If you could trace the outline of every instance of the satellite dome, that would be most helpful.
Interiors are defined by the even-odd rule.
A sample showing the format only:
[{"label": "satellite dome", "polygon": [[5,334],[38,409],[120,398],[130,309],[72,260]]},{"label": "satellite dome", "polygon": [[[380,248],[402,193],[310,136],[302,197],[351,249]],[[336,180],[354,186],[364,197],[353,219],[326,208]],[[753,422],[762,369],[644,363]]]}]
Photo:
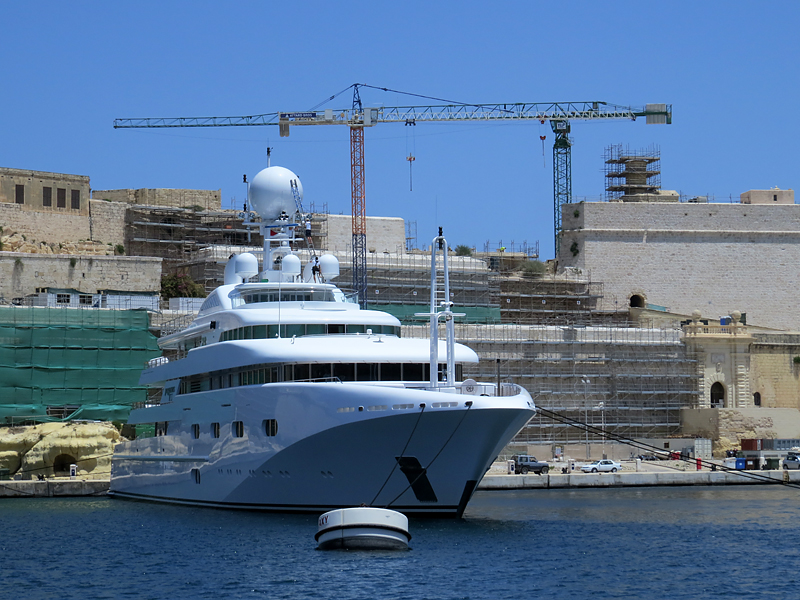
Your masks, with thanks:
[{"label": "satellite dome", "polygon": [[278,219],[283,211],[292,216],[296,209],[294,197],[292,193],[290,182],[296,179],[300,198],[303,198],[303,187],[298,177],[291,171],[285,168],[277,166],[273,166],[262,170],[252,179],[249,189],[249,202],[251,207],[264,221],[273,221]]}]

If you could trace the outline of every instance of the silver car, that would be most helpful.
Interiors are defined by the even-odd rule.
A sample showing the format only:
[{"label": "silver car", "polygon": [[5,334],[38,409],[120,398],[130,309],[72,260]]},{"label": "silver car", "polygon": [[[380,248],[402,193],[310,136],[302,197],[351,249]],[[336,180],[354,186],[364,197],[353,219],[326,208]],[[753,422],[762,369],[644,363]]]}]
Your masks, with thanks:
[{"label": "silver car", "polygon": [[581,472],[588,473],[608,472],[615,473],[622,469],[622,465],[619,463],[609,459],[602,459],[604,460],[595,461],[581,467]]},{"label": "silver car", "polygon": [[783,469],[789,470],[790,469],[800,469],[800,456],[796,455],[788,455],[782,462]]}]

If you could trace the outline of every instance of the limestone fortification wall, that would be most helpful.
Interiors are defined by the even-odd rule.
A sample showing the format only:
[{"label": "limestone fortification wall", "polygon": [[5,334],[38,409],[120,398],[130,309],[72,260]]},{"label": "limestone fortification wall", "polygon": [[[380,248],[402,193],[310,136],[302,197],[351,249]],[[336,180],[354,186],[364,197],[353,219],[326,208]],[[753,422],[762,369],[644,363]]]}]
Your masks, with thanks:
[{"label": "limestone fortification wall", "polygon": [[617,203],[596,203],[565,204],[561,213],[564,231],[558,267],[578,267],[594,281],[603,281],[605,301],[625,306],[633,294],[640,294],[648,303],[667,307],[671,312],[687,314],[698,308],[704,317],[714,318],[738,309],[747,315],[747,323],[778,329],[800,330],[800,313],[796,309],[800,275],[800,205]]},{"label": "limestone fortification wall", "polygon": [[89,217],[87,215],[58,213],[54,212],[34,212],[22,209],[20,205],[0,202],[0,225],[5,230],[9,229],[17,232],[33,240],[57,243],[65,243],[90,239]]},{"label": "limestone fortification wall", "polygon": [[[366,229],[367,251],[379,253],[387,252],[396,253],[405,253],[405,224],[403,218],[385,217],[366,217]],[[352,217],[348,215],[327,215],[327,221],[328,232],[327,241],[323,240],[327,250],[334,251],[346,251],[352,244]]]},{"label": "limestone fortification wall", "polygon": [[750,375],[752,392],[760,394],[762,407],[792,408],[800,410],[800,365],[794,362],[794,357],[800,357],[800,335],[764,335],[756,337],[758,341],[750,346]]},{"label": "limestone fortification wall", "polygon": [[104,290],[156,293],[160,291],[161,258],[116,256],[81,256],[29,254],[14,252],[0,252],[0,295],[8,299],[34,293],[39,288],[60,288],[73,289],[89,294]]},{"label": "limestone fortification wall", "polygon": [[800,429],[800,412],[795,409],[781,408],[754,408],[720,409],[681,409],[682,434],[686,436],[706,437],[715,440],[714,448],[715,456],[719,456],[727,449],[740,449],[741,439],[768,438],[792,439],[797,437],[797,433]]},{"label": "limestone fortification wall", "polygon": [[164,206],[184,208],[200,207],[204,210],[221,210],[221,190],[169,189],[146,189],[92,190],[92,199],[103,199],[118,202],[154,206]]},{"label": "limestone fortification wall", "polygon": [[109,244],[114,246],[125,243],[125,218],[128,204],[120,202],[109,202],[101,200],[90,200],[90,207],[92,238],[93,240]]}]

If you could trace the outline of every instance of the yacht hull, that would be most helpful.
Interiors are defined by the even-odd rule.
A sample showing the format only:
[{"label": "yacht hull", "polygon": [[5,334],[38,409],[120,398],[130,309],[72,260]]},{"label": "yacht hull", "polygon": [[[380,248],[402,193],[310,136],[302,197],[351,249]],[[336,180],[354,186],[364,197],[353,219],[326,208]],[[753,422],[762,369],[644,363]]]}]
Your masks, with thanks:
[{"label": "yacht hull", "polygon": [[[112,463],[111,495],[122,497],[194,505],[269,511],[319,512],[360,505],[391,508],[406,514],[460,516],[481,478],[503,448],[534,413],[531,397],[520,387],[514,396],[491,397],[396,387],[333,383],[297,383],[253,386],[178,396],[174,403],[132,412],[131,422],[169,421],[168,435],[136,440],[118,445]],[[220,438],[213,438],[211,424],[220,423]],[[234,422],[242,422],[243,435],[238,437]],[[267,423],[277,423],[277,430],[269,431]]]}]

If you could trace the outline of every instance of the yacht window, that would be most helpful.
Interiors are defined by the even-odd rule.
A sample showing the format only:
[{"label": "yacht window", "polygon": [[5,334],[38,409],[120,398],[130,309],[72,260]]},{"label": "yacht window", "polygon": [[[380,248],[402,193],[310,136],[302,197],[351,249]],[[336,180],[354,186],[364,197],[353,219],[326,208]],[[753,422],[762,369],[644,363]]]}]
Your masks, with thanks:
[{"label": "yacht window", "polygon": [[306,335],[324,335],[326,332],[326,328],[324,324],[306,324]]},{"label": "yacht window", "polygon": [[328,324],[328,334],[341,334],[345,333],[345,324]]},{"label": "yacht window", "polygon": [[263,423],[266,436],[271,437],[276,436],[278,431],[278,424],[277,420],[273,419],[265,419]]},{"label": "yacht window", "polygon": [[332,364],[328,363],[323,364],[310,364],[311,372],[311,379],[321,379],[330,378],[332,374],[331,365]]},{"label": "yacht window", "polygon": [[290,338],[293,336],[301,336],[305,335],[305,326],[302,324],[291,324],[287,325],[282,325],[282,337]]},{"label": "yacht window", "polygon": [[200,484],[201,480],[200,472],[199,469],[195,468],[191,470],[192,478],[196,484]]},{"label": "yacht window", "polygon": [[267,328],[267,338],[273,338],[277,337],[278,333],[278,325],[269,325]]},{"label": "yacht window", "polygon": [[294,381],[294,365],[289,364],[285,365],[284,364],[284,368],[283,381]]},{"label": "yacht window", "polygon": [[168,428],[168,422],[155,422],[155,436],[166,436]]},{"label": "yacht window", "polygon": [[333,366],[333,377],[337,378],[341,381],[355,381],[355,364],[341,363],[334,363]]},{"label": "yacht window", "polygon": [[266,329],[267,331],[266,325],[259,325],[251,327],[253,332],[252,335],[253,339],[265,339],[267,336]]},{"label": "yacht window", "polygon": [[408,363],[403,365],[403,381],[425,381],[423,365],[415,363]]},{"label": "yacht window", "polygon": [[298,381],[301,380],[307,380],[310,378],[309,371],[309,364],[295,364],[294,367],[294,380]]},{"label": "yacht window", "polygon": [[378,364],[374,363],[358,363],[356,371],[356,381],[378,381]]},{"label": "yacht window", "polygon": [[219,438],[220,436],[220,424],[218,423],[212,423],[211,426],[211,433],[213,438]]},{"label": "yacht window", "polygon": [[244,427],[242,421],[234,421],[232,424],[232,432],[233,436],[239,438],[244,437]]},{"label": "yacht window", "polygon": [[253,339],[253,330],[252,326],[248,326],[243,328],[243,339]]},{"label": "yacht window", "polygon": [[193,439],[199,439],[200,435],[200,428],[199,424],[192,424],[191,428],[192,432],[192,435]]},{"label": "yacht window", "polygon": [[380,365],[380,381],[401,381],[401,365],[398,363],[386,363]]},{"label": "yacht window", "polygon": [[346,327],[347,334],[348,333],[364,333],[365,331],[365,325],[349,324]]}]

